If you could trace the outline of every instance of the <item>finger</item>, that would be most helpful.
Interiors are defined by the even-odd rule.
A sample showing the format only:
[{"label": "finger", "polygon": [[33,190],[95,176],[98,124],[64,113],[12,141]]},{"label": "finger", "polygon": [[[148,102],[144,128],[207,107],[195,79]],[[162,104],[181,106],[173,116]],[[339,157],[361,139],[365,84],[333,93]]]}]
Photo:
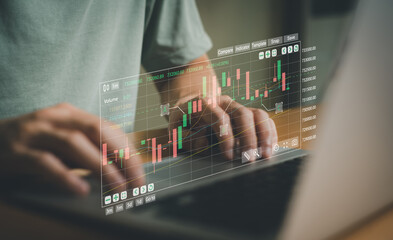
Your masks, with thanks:
[{"label": "finger", "polygon": [[206,125],[201,118],[202,112],[193,113],[187,116],[187,121],[184,127],[183,120],[183,116],[186,111],[187,113],[188,102],[186,102],[174,108],[169,117],[169,131],[172,132],[172,129],[176,129],[180,126],[183,126],[182,131],[182,137],[183,135],[182,144],[182,149],[187,150],[195,150],[207,145],[208,141],[206,134]]},{"label": "finger", "polygon": [[[272,143],[272,150],[277,143],[278,145],[278,136],[277,129],[275,123],[273,119],[269,118],[270,119],[270,123],[273,134]],[[272,153],[273,155],[273,152]]]},{"label": "finger", "polygon": [[[127,183],[126,187],[130,188],[133,187],[140,186],[145,184],[145,172],[143,166],[143,162],[141,156],[137,154],[139,152],[131,145],[129,146],[127,146],[129,149],[129,156],[131,156],[127,159],[124,159],[124,163],[123,167],[125,172],[124,171],[124,176],[127,182]],[[131,137],[130,142],[134,142],[132,138]]]},{"label": "finger", "polygon": [[[112,129],[113,125],[110,123],[104,123],[100,127],[100,119],[97,117],[72,106],[68,104],[63,103],[48,109],[44,109],[37,112],[34,117],[48,121],[49,121],[59,127],[79,130],[82,132],[97,146],[99,145],[100,131],[102,135],[102,139],[106,139],[107,149],[119,149],[123,148],[125,144],[124,137],[125,133],[118,129]],[[137,178],[132,181],[136,184],[145,182],[142,176],[143,170],[140,157],[136,156],[129,160],[127,165],[129,166],[122,173],[128,178]],[[116,172],[117,170],[115,165],[110,166],[106,166],[103,170],[102,174],[103,178],[107,180],[106,183],[111,183],[110,187],[122,185],[124,188],[124,177],[121,181]],[[96,169],[98,169],[98,165]]]},{"label": "finger", "polygon": [[205,129],[200,129],[196,131],[191,131],[187,129],[183,129],[184,140],[183,141],[183,148],[187,150],[192,150],[197,152],[202,151],[207,147],[209,146],[209,141],[207,136],[206,135],[206,129],[204,128]]},{"label": "finger", "polygon": [[66,128],[77,130],[83,132],[96,146],[100,146],[100,134],[102,139],[111,139],[107,141],[108,147],[116,149],[125,144],[123,143],[121,136],[124,136],[124,132],[115,126],[115,124],[109,122],[66,103],[62,103],[55,106],[49,108],[43,109],[31,114],[31,117],[41,120],[49,121],[57,127]]},{"label": "finger", "polygon": [[[101,175],[100,158],[100,153],[97,147],[81,132],[73,130],[67,130],[56,128],[48,127],[48,125],[42,125],[40,130],[34,136],[29,144],[33,147],[52,152],[58,156],[62,156],[64,160],[71,163],[76,166],[84,168],[91,169],[95,174],[99,176]],[[103,169],[102,176],[103,181],[111,185],[116,185],[123,184],[125,180],[123,176],[114,165],[111,165]]]},{"label": "finger", "polygon": [[[248,151],[248,150],[257,148],[257,137],[254,124],[254,116],[253,112],[249,109],[238,103],[234,101],[228,97],[224,97],[226,98],[221,99],[221,107],[226,106],[226,111],[231,117],[233,124],[234,122],[234,127],[233,127],[236,137],[239,138],[240,144],[240,148],[242,152]],[[251,160],[255,160],[255,156],[251,155]]]},{"label": "finger", "polygon": [[214,106],[207,103],[206,99],[202,100],[205,109],[201,115],[200,113],[200,117],[203,121],[203,123],[210,125],[214,132],[218,140],[219,147],[225,158],[232,160],[233,158],[233,150],[235,142],[232,129],[231,120],[228,114],[223,110],[221,106]]},{"label": "finger", "polygon": [[89,184],[85,181],[76,175],[71,172],[61,161],[61,160],[51,153],[37,150],[30,150],[26,153],[25,157],[29,160],[38,164],[36,166],[42,174],[50,183],[66,191],[79,195],[87,195],[90,189]]},{"label": "finger", "polygon": [[[33,114],[33,117],[51,122],[53,124],[58,127],[71,129],[73,130],[77,130],[85,134],[92,143],[96,146],[100,146],[100,133],[101,135],[101,139],[105,139],[108,149],[120,149],[128,147],[125,140],[125,133],[119,129],[113,129],[114,123],[104,122],[100,125],[100,121],[106,121],[104,120],[100,120],[97,116],[90,114],[71,105],[66,103],[62,103],[50,108],[40,110]],[[141,163],[140,165],[141,160],[138,156],[131,158],[132,163],[127,165],[131,166],[125,171],[126,175],[133,177],[143,175],[143,169]],[[112,176],[116,179],[121,180],[115,175],[116,168],[114,164],[113,166],[103,168],[102,174],[109,182],[112,178]],[[144,182],[142,177],[134,182],[138,183]],[[88,169],[92,169],[91,165]],[[98,165],[95,169],[99,169]],[[112,183],[116,185],[116,182]],[[97,170],[96,173],[98,175]]]},{"label": "finger", "polygon": [[81,131],[85,133],[95,144],[99,145],[100,127],[100,121],[98,117],[90,114],[79,109],[69,104],[65,103],[62,103],[57,105],[37,111],[31,114],[31,118],[32,117],[38,120],[43,120],[48,121],[54,124],[58,127],[65,128],[76,129]]},{"label": "finger", "polygon": [[252,109],[252,110],[254,114],[255,128],[257,133],[258,139],[258,147],[261,147],[262,151],[262,155],[265,159],[266,158],[270,157],[272,153],[272,146],[274,137],[275,129],[271,123],[271,119],[270,119],[268,114],[264,111],[259,109]]}]

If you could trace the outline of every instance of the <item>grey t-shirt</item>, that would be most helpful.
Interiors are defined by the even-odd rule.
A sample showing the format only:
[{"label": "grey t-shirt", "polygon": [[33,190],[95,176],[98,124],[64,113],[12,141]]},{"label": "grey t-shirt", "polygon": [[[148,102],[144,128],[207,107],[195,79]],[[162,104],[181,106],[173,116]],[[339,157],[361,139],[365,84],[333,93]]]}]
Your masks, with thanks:
[{"label": "grey t-shirt", "polygon": [[[13,117],[62,102],[68,102],[78,107],[93,113],[98,114],[98,82],[139,74],[141,64],[149,71],[184,64],[204,54],[211,46],[211,42],[204,30],[194,1],[175,0],[159,1],[150,0],[120,1],[95,1],[69,0],[65,1],[41,0],[18,1],[17,0],[0,1],[0,118]],[[135,98],[130,101],[136,103],[137,87],[131,95]]]}]

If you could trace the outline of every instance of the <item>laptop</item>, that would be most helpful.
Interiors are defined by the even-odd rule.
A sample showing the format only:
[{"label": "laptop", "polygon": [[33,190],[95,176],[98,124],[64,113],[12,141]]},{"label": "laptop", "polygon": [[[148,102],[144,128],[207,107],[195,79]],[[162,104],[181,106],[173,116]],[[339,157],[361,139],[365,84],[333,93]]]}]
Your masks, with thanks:
[{"label": "laptop", "polygon": [[[247,164],[222,162],[220,173],[166,190],[150,203],[137,206],[136,202],[123,211],[107,216],[100,209],[101,194],[99,182],[91,180],[93,193],[84,199],[76,199],[67,197],[32,193],[16,194],[10,201],[28,209],[32,209],[91,228],[95,231],[108,231],[116,237],[155,239],[323,239],[335,237],[367,220],[393,203],[393,165],[391,144],[393,140],[392,134],[393,110],[391,106],[393,82],[390,72],[391,62],[390,45],[393,41],[393,33],[391,29],[393,3],[387,0],[378,1],[360,1],[348,42],[328,92],[315,150],[311,155],[305,150],[281,147],[272,158]],[[154,176],[157,180],[162,177],[158,171]],[[167,159],[161,164],[170,164],[173,160]],[[145,167],[146,171],[152,167],[149,162]],[[175,171],[183,172],[183,168],[179,167]]]}]

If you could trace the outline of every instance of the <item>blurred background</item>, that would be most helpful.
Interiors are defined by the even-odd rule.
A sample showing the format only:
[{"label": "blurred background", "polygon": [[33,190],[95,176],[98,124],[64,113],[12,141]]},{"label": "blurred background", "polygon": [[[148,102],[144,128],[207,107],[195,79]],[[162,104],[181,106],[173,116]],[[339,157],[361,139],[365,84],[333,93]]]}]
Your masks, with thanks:
[{"label": "blurred background", "polygon": [[[316,102],[320,101],[328,85],[338,61],[336,61],[342,52],[356,6],[355,0],[254,0],[241,1],[237,0],[196,0],[200,15],[206,31],[212,40],[213,46],[208,53],[210,58],[217,58],[217,49],[290,34],[299,32],[299,38],[302,42],[302,47],[317,46],[317,65],[320,66],[317,71],[318,78],[316,84],[318,92]],[[158,117],[148,129],[163,128],[167,127],[166,119]],[[150,89],[157,93],[149,102],[159,104],[161,103],[156,89]],[[135,131],[146,130],[142,123],[136,119]],[[311,101],[307,104],[316,104]]]}]

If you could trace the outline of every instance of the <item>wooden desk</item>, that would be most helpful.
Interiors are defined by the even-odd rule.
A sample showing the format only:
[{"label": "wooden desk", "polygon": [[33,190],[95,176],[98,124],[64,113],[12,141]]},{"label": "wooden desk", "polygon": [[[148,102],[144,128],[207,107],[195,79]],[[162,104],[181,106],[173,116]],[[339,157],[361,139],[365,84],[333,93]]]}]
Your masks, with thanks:
[{"label": "wooden desk", "polygon": [[344,240],[363,240],[378,239],[382,240],[384,239],[388,240],[389,239],[393,239],[393,206],[391,209],[387,210],[379,216],[372,219],[366,223],[362,226],[344,235],[337,239]]}]

